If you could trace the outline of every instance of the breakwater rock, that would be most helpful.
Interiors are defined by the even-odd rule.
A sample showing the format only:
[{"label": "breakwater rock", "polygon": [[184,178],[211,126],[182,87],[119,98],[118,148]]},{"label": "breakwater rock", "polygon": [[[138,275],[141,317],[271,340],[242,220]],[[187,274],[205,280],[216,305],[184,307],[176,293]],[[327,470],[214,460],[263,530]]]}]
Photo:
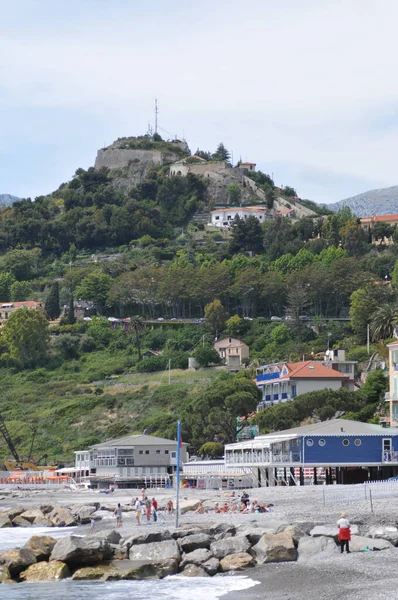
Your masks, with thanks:
[{"label": "breakwater rock", "polygon": [[[138,580],[150,578],[160,579],[178,573],[187,577],[198,576],[208,577],[221,573],[244,571],[256,565],[277,562],[300,561],[300,557],[338,552],[335,527],[329,524],[285,523],[268,521],[266,528],[254,525],[234,527],[227,523],[220,523],[216,525],[187,525],[176,529],[153,526],[144,531],[125,537],[117,530],[94,533],[84,536],[68,535],[57,540],[49,536],[32,536],[23,548],[16,548],[0,553],[0,583],[13,583],[23,581],[56,581],[70,577],[75,580]],[[353,527],[351,552],[389,549],[394,547],[391,540],[396,541],[394,525],[388,526],[382,525],[363,530]],[[35,519],[37,515],[30,514],[30,518]]]}]

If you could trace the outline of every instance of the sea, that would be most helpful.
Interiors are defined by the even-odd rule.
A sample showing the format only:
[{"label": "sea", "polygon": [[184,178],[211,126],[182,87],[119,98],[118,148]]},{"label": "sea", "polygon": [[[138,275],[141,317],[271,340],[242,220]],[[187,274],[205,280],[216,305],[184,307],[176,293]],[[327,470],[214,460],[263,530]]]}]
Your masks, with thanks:
[{"label": "sea", "polygon": [[[60,582],[51,582],[8,584],[0,585],[0,600],[171,600],[217,600],[229,592],[245,590],[254,586],[257,582],[247,577],[238,575],[207,578],[190,578],[176,575],[162,580],[100,582],[81,582],[69,580],[64,580]],[[50,535],[56,538],[64,536],[72,532],[74,528],[15,528],[9,529],[0,529],[0,553],[11,548],[23,546],[32,535]]]}]

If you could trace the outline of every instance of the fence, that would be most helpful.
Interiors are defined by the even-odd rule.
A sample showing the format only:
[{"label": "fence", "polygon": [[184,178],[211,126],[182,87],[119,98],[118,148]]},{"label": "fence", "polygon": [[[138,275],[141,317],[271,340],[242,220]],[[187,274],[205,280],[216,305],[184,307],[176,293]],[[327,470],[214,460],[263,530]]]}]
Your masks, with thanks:
[{"label": "fence", "polygon": [[398,481],[376,481],[366,483],[348,486],[323,486],[323,498],[324,504],[345,503],[345,504],[362,501],[369,502],[373,513],[373,500],[398,496]]}]

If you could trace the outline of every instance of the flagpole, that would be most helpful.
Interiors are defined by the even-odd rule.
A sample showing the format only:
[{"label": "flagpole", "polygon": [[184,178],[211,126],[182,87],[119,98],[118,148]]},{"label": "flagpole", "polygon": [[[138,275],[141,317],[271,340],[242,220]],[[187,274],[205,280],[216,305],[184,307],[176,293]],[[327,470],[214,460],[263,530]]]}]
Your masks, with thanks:
[{"label": "flagpole", "polygon": [[181,435],[181,422],[182,421],[178,420],[177,427],[177,450],[176,457],[177,455],[176,480],[176,523],[175,525],[177,529],[179,525],[179,502],[180,480],[180,457]]}]

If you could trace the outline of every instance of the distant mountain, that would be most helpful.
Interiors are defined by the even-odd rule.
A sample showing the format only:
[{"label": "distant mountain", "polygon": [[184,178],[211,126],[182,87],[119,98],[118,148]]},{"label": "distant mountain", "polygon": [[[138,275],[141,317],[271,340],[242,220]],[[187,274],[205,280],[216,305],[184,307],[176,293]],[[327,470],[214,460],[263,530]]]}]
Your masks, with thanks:
[{"label": "distant mountain", "polygon": [[378,189],[368,191],[350,198],[344,199],[335,203],[325,205],[329,209],[336,212],[344,206],[348,206],[356,216],[363,217],[377,215],[395,214],[398,213],[398,185],[386,188]]},{"label": "distant mountain", "polygon": [[9,194],[0,194],[0,205],[11,206],[15,201],[19,200],[19,198]]}]

